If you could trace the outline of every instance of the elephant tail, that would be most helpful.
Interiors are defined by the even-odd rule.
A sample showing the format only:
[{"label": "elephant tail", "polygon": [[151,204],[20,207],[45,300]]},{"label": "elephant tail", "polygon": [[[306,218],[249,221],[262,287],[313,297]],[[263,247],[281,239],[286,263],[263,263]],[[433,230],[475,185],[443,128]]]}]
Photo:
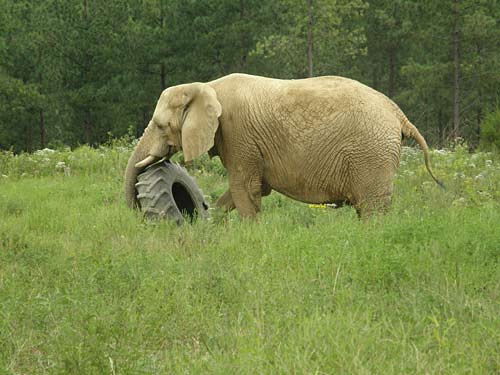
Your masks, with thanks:
[{"label": "elephant tail", "polygon": [[435,176],[430,165],[429,149],[427,144],[424,138],[420,133],[416,127],[404,116],[401,121],[402,125],[402,132],[405,137],[413,138],[417,142],[421,148],[424,154],[425,166],[430,175],[439,186],[444,189],[445,187],[443,183],[438,179]]}]

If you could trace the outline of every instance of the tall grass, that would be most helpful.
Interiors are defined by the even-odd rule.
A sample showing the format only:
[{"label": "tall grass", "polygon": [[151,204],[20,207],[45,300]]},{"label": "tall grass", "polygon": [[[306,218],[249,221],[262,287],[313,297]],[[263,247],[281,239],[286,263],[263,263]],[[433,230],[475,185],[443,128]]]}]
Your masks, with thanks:
[{"label": "tall grass", "polygon": [[[96,150],[84,147],[76,150],[43,151],[33,155],[0,154],[0,374],[152,374],[163,373],[266,374],[287,373],[337,374],[498,374],[500,370],[500,167],[498,155],[486,153],[468,154],[464,148],[432,153],[434,172],[445,181],[447,191],[440,190],[425,172],[421,153],[406,147],[396,181],[392,211],[367,223],[359,222],[353,209],[313,209],[275,193],[263,200],[263,211],[256,222],[241,221],[234,212],[225,219],[216,214],[208,221],[177,227],[169,222],[148,222],[124,205],[121,189],[123,172],[131,147],[119,144]],[[224,172],[217,160],[202,159],[190,171],[211,202],[228,187]]]}]

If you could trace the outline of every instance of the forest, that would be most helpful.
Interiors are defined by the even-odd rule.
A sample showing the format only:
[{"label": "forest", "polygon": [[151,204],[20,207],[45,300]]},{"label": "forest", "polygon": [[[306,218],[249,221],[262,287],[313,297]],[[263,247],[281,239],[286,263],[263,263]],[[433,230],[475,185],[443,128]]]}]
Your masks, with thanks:
[{"label": "forest", "polygon": [[85,144],[96,146],[124,136],[139,137],[148,122],[159,94],[167,87],[185,82],[208,81],[233,72],[241,72],[278,78],[295,79],[311,76],[338,75],[356,79],[384,93],[395,101],[419,129],[433,147],[444,147],[459,139],[473,149],[481,145],[500,144],[500,27],[500,6],[497,0],[199,0],[48,0],[42,1],[0,0],[0,150],[10,150],[16,153],[46,148],[74,147]]}]

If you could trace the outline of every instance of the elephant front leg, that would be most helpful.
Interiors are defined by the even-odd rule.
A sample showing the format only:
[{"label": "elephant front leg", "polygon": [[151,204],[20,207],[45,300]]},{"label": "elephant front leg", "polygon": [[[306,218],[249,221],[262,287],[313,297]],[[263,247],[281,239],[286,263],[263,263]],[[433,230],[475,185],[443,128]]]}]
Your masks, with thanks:
[{"label": "elephant front leg", "polygon": [[225,212],[229,212],[235,209],[236,208],[233,200],[232,197],[230,190],[227,190],[224,194],[220,196],[216,203],[216,207],[218,207],[222,208]]},{"label": "elephant front leg", "polygon": [[[241,217],[250,218],[254,218],[261,208],[262,186],[262,179],[259,173],[239,179],[230,177],[230,191],[232,199],[237,210]],[[266,195],[269,193],[266,188]]]},{"label": "elephant front leg", "polygon": [[[231,211],[235,209],[236,207],[233,200],[230,189],[226,191],[226,192],[219,197],[215,205],[219,208],[222,208],[226,213]],[[261,185],[261,197],[267,196],[272,192],[272,188],[266,183],[263,181]]]},{"label": "elephant front leg", "polygon": [[236,187],[231,189],[231,194],[233,198],[235,206],[240,216],[246,218],[255,218],[256,214],[260,211],[260,196],[254,196],[248,191],[242,188]]}]

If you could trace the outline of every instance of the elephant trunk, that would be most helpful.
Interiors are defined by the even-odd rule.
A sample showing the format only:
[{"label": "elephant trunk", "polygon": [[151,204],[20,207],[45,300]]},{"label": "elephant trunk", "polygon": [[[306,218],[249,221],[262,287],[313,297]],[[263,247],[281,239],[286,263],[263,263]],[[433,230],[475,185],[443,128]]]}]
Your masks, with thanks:
[{"label": "elephant trunk", "polygon": [[150,156],[150,151],[148,146],[149,142],[145,138],[149,137],[146,132],[145,132],[130,157],[125,171],[124,182],[124,187],[125,199],[128,206],[135,209],[138,206],[137,193],[135,186],[138,174],[148,165],[154,161],[149,159],[149,163],[140,163]]}]

